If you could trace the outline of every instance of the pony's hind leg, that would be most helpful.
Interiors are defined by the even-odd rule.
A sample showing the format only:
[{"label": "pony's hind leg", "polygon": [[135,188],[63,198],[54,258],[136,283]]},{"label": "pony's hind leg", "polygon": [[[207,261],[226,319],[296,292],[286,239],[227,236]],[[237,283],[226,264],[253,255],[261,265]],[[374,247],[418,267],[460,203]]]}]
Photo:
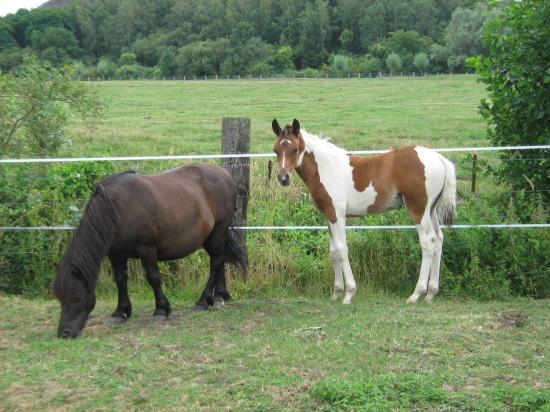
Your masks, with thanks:
[{"label": "pony's hind leg", "polygon": [[205,242],[203,246],[210,258],[210,275],[204,290],[196,304],[196,309],[206,309],[210,306],[218,307],[223,305],[223,301],[231,299],[226,287],[225,274],[225,241],[227,234],[227,227],[220,225],[214,229],[209,237]]},{"label": "pony's hind leg", "polygon": [[431,303],[434,296],[438,293],[439,289],[439,280],[440,264],[442,252],[443,234],[439,226],[438,218],[435,209],[432,214],[431,219],[436,237],[434,246],[435,247],[432,264],[430,270],[430,274],[427,293],[425,299],[426,303]]},{"label": "pony's hind leg", "polygon": [[416,227],[419,237],[420,244],[422,249],[422,260],[419,277],[413,294],[407,299],[407,303],[416,303],[420,296],[424,295],[427,291],[429,277],[435,250],[436,236],[429,213],[428,209],[421,218],[421,223],[416,225]]},{"label": "pony's hind leg", "polygon": [[158,267],[156,251],[149,250],[144,253],[140,253],[141,261],[146,272],[147,280],[153,290],[155,298],[155,309],[153,316],[155,320],[166,320],[171,312],[170,304],[162,290],[162,281]]},{"label": "pony's hind leg", "polygon": [[127,283],[128,279],[127,266],[127,259],[113,256],[110,256],[109,259],[111,263],[114,278],[118,292],[118,302],[117,307],[111,316],[111,324],[119,324],[124,322],[131,317],[132,311],[131,302],[128,295]]}]

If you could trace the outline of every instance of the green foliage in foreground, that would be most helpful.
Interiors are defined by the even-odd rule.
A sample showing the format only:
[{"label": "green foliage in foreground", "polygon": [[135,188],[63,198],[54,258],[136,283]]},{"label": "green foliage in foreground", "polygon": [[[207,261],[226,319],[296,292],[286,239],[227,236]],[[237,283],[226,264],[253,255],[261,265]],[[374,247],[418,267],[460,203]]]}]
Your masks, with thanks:
[{"label": "green foliage in foreground", "polygon": [[[486,84],[489,91],[489,98],[482,100],[481,113],[490,124],[489,137],[495,146],[534,145],[550,145],[550,69],[548,63],[550,59],[550,49],[548,42],[550,38],[550,6],[547,2],[535,0],[517,2],[510,2],[500,15],[488,23],[483,37],[490,54],[486,57],[478,57],[474,62],[481,81]],[[502,181],[509,182],[514,189],[524,191],[543,190],[542,194],[546,203],[550,207],[550,150],[531,150],[527,151],[508,151],[501,154],[502,163],[494,170]]]},{"label": "green foliage in foreground", "polygon": [[550,390],[538,389],[523,387],[514,387],[506,383],[498,382],[495,386],[482,389],[480,398],[473,400],[463,393],[457,393],[444,389],[444,380],[432,374],[422,374],[412,373],[398,374],[392,373],[356,378],[352,381],[333,378],[327,378],[314,385],[310,390],[310,394],[317,399],[332,406],[338,410],[383,411],[408,410],[414,409],[426,410],[446,408],[452,410],[497,411],[511,410],[516,411],[529,411],[550,410]]},{"label": "green foliage in foreground", "polygon": [[325,299],[235,299],[219,311],[197,313],[191,310],[192,301],[170,293],[175,312],[166,323],[158,324],[150,320],[154,305],[151,293],[136,298],[134,293],[134,315],[126,324],[116,327],[108,326],[108,318],[116,304],[115,300],[100,300],[82,336],[73,342],[56,339],[55,330],[60,311],[58,302],[0,296],[0,365],[0,409],[59,410],[274,410],[279,411],[392,410],[449,410],[506,412],[549,410],[550,348],[550,301],[521,299],[482,303],[469,300],[438,299],[431,305],[406,306],[404,300],[380,296],[355,299],[351,306],[332,303]]}]

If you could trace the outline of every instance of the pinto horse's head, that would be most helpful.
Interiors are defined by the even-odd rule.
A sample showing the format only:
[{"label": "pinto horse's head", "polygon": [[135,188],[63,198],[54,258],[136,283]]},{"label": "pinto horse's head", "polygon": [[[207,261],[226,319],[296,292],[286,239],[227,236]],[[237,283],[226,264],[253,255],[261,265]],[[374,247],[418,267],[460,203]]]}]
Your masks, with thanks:
[{"label": "pinto horse's head", "polygon": [[58,270],[57,276],[54,285],[54,292],[61,304],[61,314],[57,333],[60,338],[75,338],[80,335],[91,312],[95,306],[96,298],[94,288],[91,288],[80,269],[74,266],[61,264]]},{"label": "pinto horse's head", "polygon": [[278,164],[278,179],[281,185],[286,186],[290,185],[290,180],[291,174],[295,168],[300,167],[303,157],[305,149],[305,144],[302,136],[300,133],[300,125],[298,120],[294,119],[292,125],[287,125],[282,130],[275,118],[272,123],[272,127],[273,131],[277,137],[274,148],[274,151],[277,156]]}]

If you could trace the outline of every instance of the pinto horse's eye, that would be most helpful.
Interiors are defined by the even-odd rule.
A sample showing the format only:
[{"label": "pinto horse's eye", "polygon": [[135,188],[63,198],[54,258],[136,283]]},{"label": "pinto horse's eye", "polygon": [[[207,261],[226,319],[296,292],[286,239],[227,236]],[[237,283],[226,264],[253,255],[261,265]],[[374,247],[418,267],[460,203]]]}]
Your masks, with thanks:
[{"label": "pinto horse's eye", "polygon": [[295,148],[293,151],[293,153],[298,153],[298,148]]}]

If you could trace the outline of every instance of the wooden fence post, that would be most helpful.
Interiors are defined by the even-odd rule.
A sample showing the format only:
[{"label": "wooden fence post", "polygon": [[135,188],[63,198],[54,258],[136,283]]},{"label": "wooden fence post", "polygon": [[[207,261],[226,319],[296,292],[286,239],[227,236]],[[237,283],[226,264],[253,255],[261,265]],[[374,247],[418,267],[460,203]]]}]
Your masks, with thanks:
[{"label": "wooden fence post", "polygon": [[477,155],[475,152],[473,155],[472,169],[471,188],[471,192],[474,193],[475,193],[476,189],[476,184],[477,164]]},{"label": "wooden fence post", "polygon": [[[233,219],[232,226],[246,226],[247,222],[247,209],[250,190],[250,157],[229,157],[222,159],[222,166],[229,170],[237,186],[238,197],[237,200],[237,209]],[[250,153],[250,118],[222,118],[222,135],[221,144],[222,154],[245,154]],[[248,255],[246,247],[246,230],[236,230],[237,240],[244,250],[248,262]],[[246,273],[244,279],[246,282]]]}]

